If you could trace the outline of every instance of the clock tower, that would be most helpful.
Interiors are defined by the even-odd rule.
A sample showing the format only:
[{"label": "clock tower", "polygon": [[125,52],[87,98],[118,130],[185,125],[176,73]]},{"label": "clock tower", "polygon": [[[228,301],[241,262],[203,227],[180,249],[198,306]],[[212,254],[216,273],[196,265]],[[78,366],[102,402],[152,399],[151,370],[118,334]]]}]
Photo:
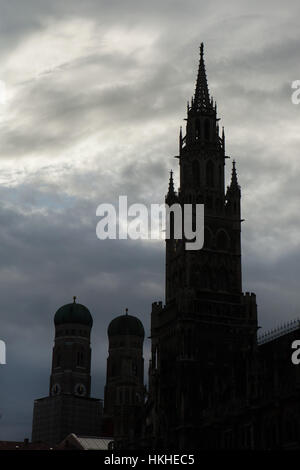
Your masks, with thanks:
[{"label": "clock tower", "polygon": [[88,436],[99,436],[101,431],[102,413],[102,401],[90,397],[91,387],[91,353],[90,338],[93,320],[89,310],[83,305],[76,303],[76,297],[74,297],[73,302],[60,307],[57,311],[54,318],[55,330],[55,338],[52,359],[52,367],[50,379],[49,396],[35,401],[34,406],[32,441],[41,441],[52,444],[60,443],[67,435],[73,433]]},{"label": "clock tower", "polygon": [[89,310],[83,305],[76,303],[76,297],[73,297],[73,303],[62,306],[56,313],[54,318],[55,328],[55,341],[53,349],[52,367],[52,371],[50,379],[50,386],[49,395],[54,396],[60,394],[70,394],[83,397],[90,397],[91,377],[90,378],[91,361],[91,355],[90,338],[93,321]]}]

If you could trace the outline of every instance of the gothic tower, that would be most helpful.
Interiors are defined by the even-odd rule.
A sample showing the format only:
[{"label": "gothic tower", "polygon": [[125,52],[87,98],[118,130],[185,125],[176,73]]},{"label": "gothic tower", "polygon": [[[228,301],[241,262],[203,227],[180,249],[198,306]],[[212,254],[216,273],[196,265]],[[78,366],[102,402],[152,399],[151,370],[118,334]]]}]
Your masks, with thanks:
[{"label": "gothic tower", "polygon": [[41,441],[53,444],[61,442],[68,434],[73,433],[88,436],[100,436],[102,413],[102,404],[99,400],[90,398],[91,386],[91,355],[90,338],[93,320],[89,310],[83,305],[76,303],[76,297],[74,297],[73,302],[58,309],[54,317],[55,329],[55,339],[52,358],[52,367],[50,379],[49,396],[35,401],[34,408],[32,441]]},{"label": "gothic tower", "polygon": [[128,311],[126,308],[126,314],[117,317],[111,321],[108,328],[109,350],[109,355],[107,361],[107,374],[105,390],[104,409],[104,433],[114,438],[117,446],[125,448],[129,447],[130,443],[140,439],[141,433],[145,394],[144,379],[144,363],[143,354],[144,328],[140,320],[132,315],[128,315]]},{"label": "gothic tower", "polygon": [[171,173],[166,202],[169,206],[175,203],[192,205],[194,217],[196,204],[204,204],[204,247],[197,250],[186,250],[186,239],[175,239],[171,220],[171,238],[166,240],[166,304],[154,303],[151,318],[152,357],[149,369],[149,395],[148,405],[151,410],[151,425],[147,429],[148,435],[152,434],[153,446],[182,449],[218,446],[216,442],[223,439],[221,422],[226,422],[227,411],[231,406],[245,403],[254,392],[256,382],[252,360],[255,355],[251,354],[256,348],[257,319],[255,294],[242,293],[241,258],[241,213],[240,204],[241,194],[234,161],[232,168],[231,182],[226,191],[224,173],[226,158],[224,128],[220,136],[217,106],[210,96],[206,76],[203,45],[201,43],[199,67],[194,95],[187,107],[186,132],[184,136],[180,128],[178,157],[180,172],[180,186],[177,193],[174,188],[173,175]]}]

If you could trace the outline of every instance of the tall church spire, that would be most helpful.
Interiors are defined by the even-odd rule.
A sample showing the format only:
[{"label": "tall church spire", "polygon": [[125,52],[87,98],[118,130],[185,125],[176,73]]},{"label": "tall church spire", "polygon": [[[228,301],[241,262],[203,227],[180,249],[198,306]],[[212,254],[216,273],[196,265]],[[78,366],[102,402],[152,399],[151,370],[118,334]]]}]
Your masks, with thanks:
[{"label": "tall church spire", "polygon": [[169,182],[169,188],[168,193],[169,195],[173,195],[175,194],[174,185],[173,176],[173,172],[171,169],[170,173]]},{"label": "tall church spire", "polygon": [[231,182],[230,187],[233,189],[239,189],[239,186],[237,177],[236,164],[235,160],[233,160],[232,167],[232,171]]},{"label": "tall church spire", "polygon": [[177,198],[177,196],[174,187],[173,175],[173,171],[171,169],[170,173],[169,184],[168,192],[165,199],[166,203],[171,205]]},{"label": "tall church spire", "polygon": [[211,110],[212,104],[210,100],[208,87],[205,67],[204,58],[204,46],[202,41],[200,48],[200,58],[196,85],[194,98],[193,103],[194,109],[199,111],[206,110]]}]

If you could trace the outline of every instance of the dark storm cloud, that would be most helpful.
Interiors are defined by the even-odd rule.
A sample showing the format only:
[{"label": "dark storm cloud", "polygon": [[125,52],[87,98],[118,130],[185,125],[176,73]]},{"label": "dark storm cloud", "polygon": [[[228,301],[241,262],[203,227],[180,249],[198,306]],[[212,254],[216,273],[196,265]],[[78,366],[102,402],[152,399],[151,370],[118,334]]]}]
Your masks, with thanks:
[{"label": "dark storm cloud", "polygon": [[130,202],[163,202],[170,167],[175,168],[175,179],[178,184],[177,155],[179,125],[184,124],[186,101],[193,93],[197,68],[199,41],[205,40],[207,70],[210,89],[218,103],[219,113],[226,130],[227,154],[236,158],[243,197],[243,256],[244,290],[256,291],[259,309],[259,325],[269,327],[299,315],[299,209],[299,107],[291,104],[291,82],[300,78],[298,55],[299,33],[297,19],[300,8],[295,1],[284,7],[278,2],[245,2],[153,1],[70,1],[13,0],[1,3],[0,31],[1,79],[7,83],[8,100],[0,117],[1,170],[0,205],[0,260],[1,338],[7,341],[8,365],[1,367],[0,411],[2,415],[0,439],[21,439],[30,432],[33,399],[47,394],[53,336],[53,314],[59,306],[71,300],[73,295],[90,308],[94,318],[92,342],[94,395],[102,398],[107,349],[106,330],[109,321],[127,307],[144,321],[147,335],[149,331],[151,301],[163,299],[164,265],[164,243],[121,241],[99,241],[96,237],[96,208],[100,202],[116,202],[120,194],[127,194]]}]

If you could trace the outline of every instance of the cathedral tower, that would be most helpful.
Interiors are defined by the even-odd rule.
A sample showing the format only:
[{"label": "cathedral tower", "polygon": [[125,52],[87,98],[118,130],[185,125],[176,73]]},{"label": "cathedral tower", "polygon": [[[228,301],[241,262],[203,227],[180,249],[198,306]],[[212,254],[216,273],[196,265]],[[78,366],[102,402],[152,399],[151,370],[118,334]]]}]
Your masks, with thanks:
[{"label": "cathedral tower", "polygon": [[34,408],[32,441],[41,441],[53,444],[59,443],[70,433],[88,436],[100,436],[102,413],[102,401],[90,398],[91,386],[91,355],[90,338],[93,320],[89,310],[83,305],[76,303],[76,297],[74,297],[73,302],[58,309],[54,317],[55,329],[55,340],[53,350],[51,375],[50,379],[49,396],[35,401]]},{"label": "cathedral tower", "polygon": [[144,328],[140,320],[129,314],[126,308],[126,314],[117,317],[111,321],[108,328],[109,350],[109,355],[107,361],[107,374],[105,390],[104,409],[104,429],[106,434],[114,437],[116,444],[126,448],[134,441],[140,439],[141,433],[145,394],[144,379],[144,361],[143,356]]},{"label": "cathedral tower", "polygon": [[76,299],[74,296],[73,303],[62,306],[56,313],[54,318],[55,328],[55,342],[53,350],[52,367],[52,371],[50,379],[50,395],[54,396],[58,394],[73,394],[77,396],[86,397],[90,397],[91,379],[90,375],[91,363],[91,357],[90,338],[93,321],[89,310],[83,305],[76,303]]},{"label": "cathedral tower", "polygon": [[218,423],[227,419],[227,411],[233,403],[244,404],[255,391],[255,380],[250,352],[256,349],[257,320],[255,295],[242,293],[241,260],[241,220],[240,203],[241,193],[237,178],[236,166],[233,161],[231,181],[226,191],[224,173],[226,158],[224,129],[220,132],[216,104],[210,96],[206,75],[203,44],[201,44],[199,65],[195,93],[187,107],[186,129],[185,136],[180,128],[178,158],[180,174],[180,188],[175,192],[173,176],[171,173],[166,202],[170,207],[173,203],[192,204],[194,213],[196,204],[204,204],[204,247],[199,250],[186,250],[186,239],[175,239],[171,229],[171,238],[166,241],[166,304],[154,303],[151,318],[152,357],[149,372],[149,395],[148,405],[151,409],[151,423],[147,431],[154,441],[154,446],[180,449],[216,447],[216,440],[223,439]]}]

